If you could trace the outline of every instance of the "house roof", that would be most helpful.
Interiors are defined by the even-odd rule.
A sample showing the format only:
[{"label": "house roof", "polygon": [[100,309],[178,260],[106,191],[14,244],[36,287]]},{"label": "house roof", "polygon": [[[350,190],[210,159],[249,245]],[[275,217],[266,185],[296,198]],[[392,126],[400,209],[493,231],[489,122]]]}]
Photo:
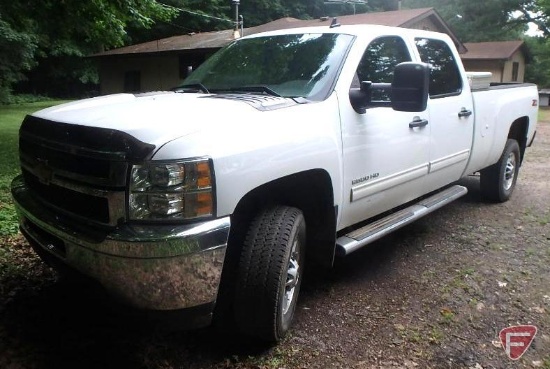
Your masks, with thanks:
[{"label": "house roof", "polygon": [[217,49],[227,44],[233,40],[233,30],[224,30],[222,31],[199,33],[192,33],[184,35],[180,35],[128,46],[114,49],[92,55],[94,57],[98,57],[115,55],[138,54],[144,54],[177,51],[199,49]]},{"label": "house roof", "polygon": [[530,55],[524,42],[520,40],[514,41],[481,42],[477,43],[466,43],[464,44],[468,51],[461,56],[463,60],[509,60],[517,52],[521,50],[524,54],[527,60],[530,59]]},{"label": "house roof", "polygon": [[[233,30],[218,31],[199,33],[191,33],[128,46],[106,51],[91,56],[97,57],[132,54],[164,53],[178,51],[202,49],[218,49],[233,41]],[[466,50],[436,11],[432,8],[422,8],[393,11],[366,13],[336,17],[341,25],[372,24],[409,28],[413,26],[422,20],[428,18],[449,35],[462,53]],[[326,25],[330,25],[331,19],[324,17],[320,19],[306,20],[301,20],[294,18],[286,17],[261,25],[244,29],[244,36],[262,32],[293,28]]]}]

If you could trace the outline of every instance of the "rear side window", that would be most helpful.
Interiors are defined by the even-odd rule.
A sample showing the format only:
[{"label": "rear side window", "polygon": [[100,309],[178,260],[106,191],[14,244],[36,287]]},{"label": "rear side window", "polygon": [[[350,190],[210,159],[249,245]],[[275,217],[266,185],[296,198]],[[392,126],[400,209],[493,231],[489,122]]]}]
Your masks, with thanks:
[{"label": "rear side window", "polygon": [[458,66],[451,50],[446,42],[439,40],[424,38],[416,38],[415,42],[422,61],[431,65],[431,71],[429,91],[430,97],[434,98],[460,94],[462,90],[462,81]]}]

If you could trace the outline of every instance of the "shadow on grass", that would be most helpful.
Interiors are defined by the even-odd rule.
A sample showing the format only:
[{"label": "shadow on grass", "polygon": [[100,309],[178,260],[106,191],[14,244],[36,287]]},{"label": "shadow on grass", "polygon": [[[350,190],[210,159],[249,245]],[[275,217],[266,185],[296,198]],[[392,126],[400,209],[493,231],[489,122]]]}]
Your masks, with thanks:
[{"label": "shadow on grass", "polygon": [[228,362],[234,362],[238,356],[245,357],[262,354],[272,348],[226,332],[222,334],[213,328],[183,331],[171,327],[170,322],[153,319],[139,311],[120,305],[111,299],[99,285],[86,281],[71,282],[62,279],[40,288],[20,289],[0,313],[0,341],[4,342],[0,347],[0,367],[5,368],[123,368],[194,368],[217,367]]}]

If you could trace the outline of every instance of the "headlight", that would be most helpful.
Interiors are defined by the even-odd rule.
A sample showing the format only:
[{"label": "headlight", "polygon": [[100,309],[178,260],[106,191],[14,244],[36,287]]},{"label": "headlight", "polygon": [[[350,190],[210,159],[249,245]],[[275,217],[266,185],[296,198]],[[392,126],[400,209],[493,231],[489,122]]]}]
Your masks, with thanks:
[{"label": "headlight", "polygon": [[133,220],[155,220],[188,219],[204,217],[213,215],[213,205],[212,174],[210,162],[206,160],[190,160],[176,163],[172,162],[168,163],[164,162],[157,163],[153,162],[132,166],[129,191],[129,217]]}]

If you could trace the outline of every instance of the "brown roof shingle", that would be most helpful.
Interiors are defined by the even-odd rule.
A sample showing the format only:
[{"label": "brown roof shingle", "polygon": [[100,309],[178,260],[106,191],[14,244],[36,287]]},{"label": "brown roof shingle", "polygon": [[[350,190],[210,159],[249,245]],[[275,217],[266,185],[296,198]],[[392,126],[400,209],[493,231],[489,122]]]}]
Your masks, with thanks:
[{"label": "brown roof shingle", "polygon": [[462,59],[469,60],[475,59],[496,60],[509,60],[518,50],[524,46],[524,42],[520,40],[516,41],[483,42],[475,43],[466,43],[464,44],[468,51],[461,55]]}]

